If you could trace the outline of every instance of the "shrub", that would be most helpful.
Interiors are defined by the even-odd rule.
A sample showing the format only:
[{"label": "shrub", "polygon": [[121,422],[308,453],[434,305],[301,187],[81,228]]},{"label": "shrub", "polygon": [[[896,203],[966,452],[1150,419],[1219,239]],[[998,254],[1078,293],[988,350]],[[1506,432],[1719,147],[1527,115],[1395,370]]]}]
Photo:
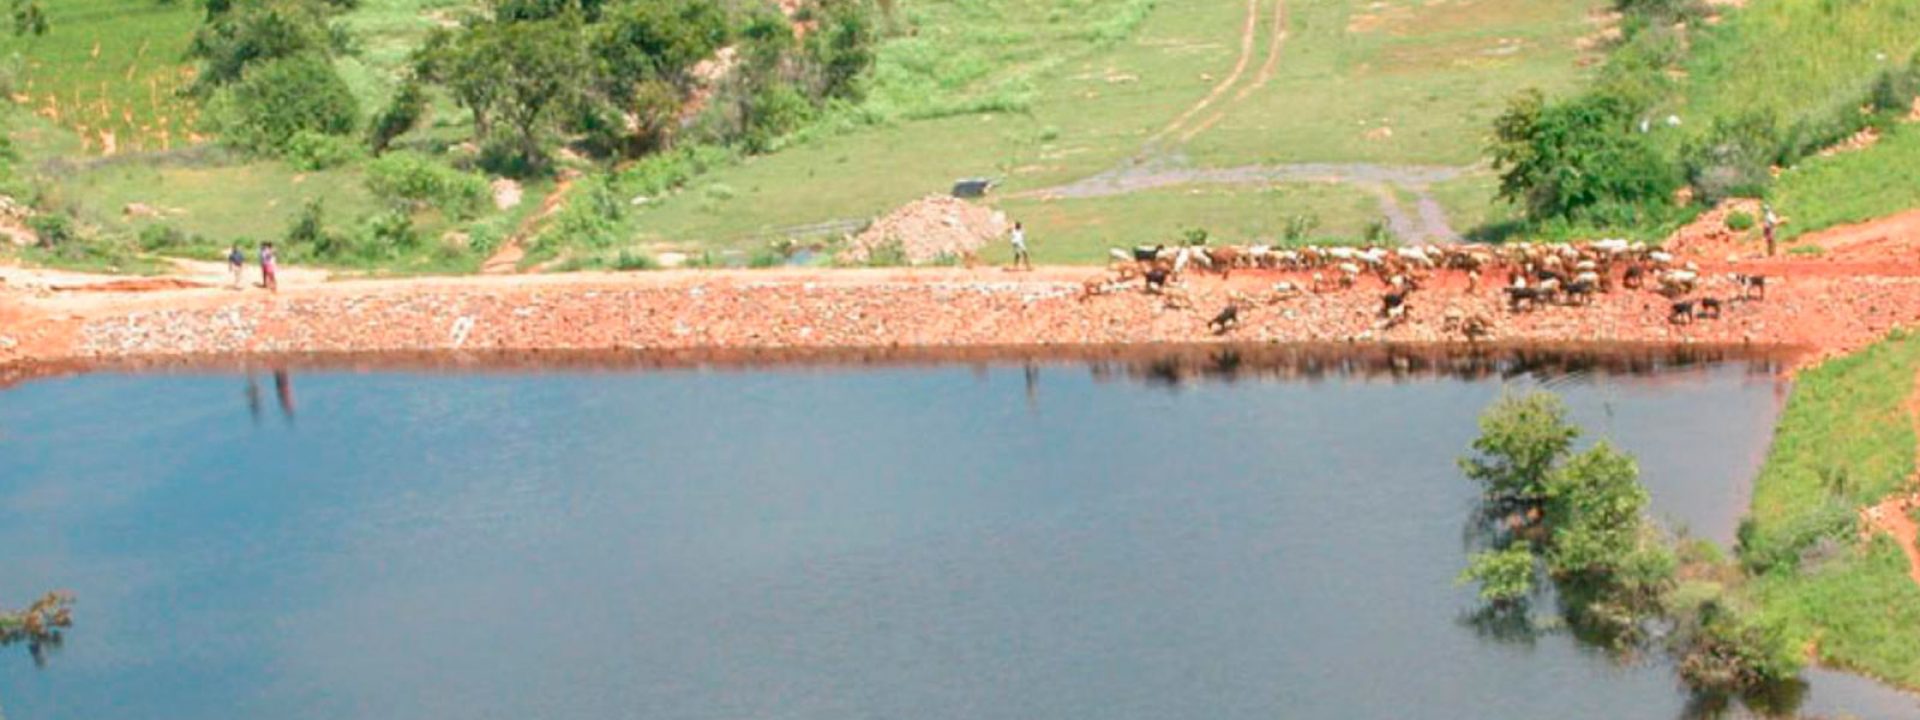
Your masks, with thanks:
[{"label": "shrub", "polygon": [[319,198],[310,198],[290,224],[284,238],[288,251],[307,250],[317,257],[338,257],[348,248],[345,239],[326,230],[324,218],[324,201]]},{"label": "shrub", "polygon": [[176,228],[165,224],[156,223],[142,227],[138,234],[138,244],[145,251],[152,252],[181,246],[185,244],[187,240],[186,234]]},{"label": "shrub", "polygon": [[657,197],[679,189],[698,176],[732,161],[735,156],[723,147],[709,145],[690,145],[668,152],[649,155],[637,161],[618,176],[618,185],[628,191],[641,196]]},{"label": "shrub", "polygon": [[1317,215],[1309,214],[1291,216],[1287,219],[1283,233],[1284,240],[1290,244],[1299,244],[1305,242],[1320,225],[1320,220]]},{"label": "shrub", "polygon": [[374,160],[367,166],[367,183],[369,190],[378,196],[433,206],[449,217],[465,219],[478,215],[488,201],[489,192],[488,185],[481,177],[456,170],[418,153],[402,151],[389,153]]},{"label": "shrub", "polygon": [[77,233],[71,218],[63,214],[55,213],[39,213],[28,219],[28,225],[37,237],[40,248],[55,249],[66,245],[77,238]]},{"label": "shrub", "polygon": [[300,130],[289,139],[283,153],[284,157],[294,168],[304,171],[319,171],[341,166],[353,161],[359,154],[359,149],[352,143],[342,137],[318,133],[310,130]]},{"label": "shrub", "polygon": [[1676,661],[1676,669],[1684,682],[1697,692],[1724,694],[1744,692],[1794,680],[1803,664],[1800,648],[1781,626],[1753,620],[1718,597],[1704,600],[1694,607],[1681,609],[1682,616],[1672,637],[1672,648]]},{"label": "shrub", "polygon": [[778,267],[786,264],[789,256],[779,248],[770,246],[755,251],[748,257],[747,264],[748,268],[760,269]]},{"label": "shrub", "polygon": [[368,141],[371,151],[377,155],[386,152],[392,141],[416,127],[424,115],[427,107],[427,98],[420,82],[410,79],[399,87],[392,99],[373,119],[369,127]]},{"label": "shrub", "polygon": [[1534,556],[1530,549],[1522,543],[1503,550],[1476,553],[1470,558],[1468,566],[1455,581],[1461,584],[1474,583],[1479,585],[1479,597],[1484,601],[1498,605],[1511,604],[1525,599],[1532,593],[1534,573]]},{"label": "shrub", "polygon": [[226,92],[220,121],[225,140],[239,147],[261,153],[284,153],[292,137],[303,131],[329,135],[343,135],[353,132],[359,113],[357,102],[350,89],[325,59],[312,56],[298,56],[274,61],[248,71],[242,81]]},{"label": "shrub", "polygon": [[805,96],[791,85],[777,84],[754,93],[748,104],[741,140],[742,144],[749,153],[760,154],[778,150],[782,139],[811,120],[815,109]]},{"label": "shrub", "polygon": [[625,217],[625,205],[605,176],[596,176],[580,180],[569,197],[566,207],[557,214],[539,238],[539,244],[548,247],[573,247],[606,248],[624,239],[621,224]]},{"label": "shrub", "polygon": [[614,261],[613,265],[616,270],[627,271],[653,270],[659,267],[658,263],[652,256],[624,249],[619,252]]},{"label": "shrub", "polygon": [[1737,232],[1744,232],[1749,230],[1755,226],[1756,221],[1753,215],[1744,211],[1735,211],[1727,216],[1725,222],[1727,229]]},{"label": "shrub", "polygon": [[403,251],[418,248],[420,237],[414,226],[411,214],[403,210],[394,209],[375,214],[363,220],[358,233],[357,253],[364,257],[392,257]]},{"label": "shrub", "polygon": [[1688,182],[1695,190],[1695,198],[1710,206],[1729,197],[1763,195],[1772,181],[1771,166],[1783,161],[1781,143],[1775,120],[1769,115],[1756,112],[1731,120],[1715,122],[1711,131],[1702,139],[1688,143],[1681,153]]}]

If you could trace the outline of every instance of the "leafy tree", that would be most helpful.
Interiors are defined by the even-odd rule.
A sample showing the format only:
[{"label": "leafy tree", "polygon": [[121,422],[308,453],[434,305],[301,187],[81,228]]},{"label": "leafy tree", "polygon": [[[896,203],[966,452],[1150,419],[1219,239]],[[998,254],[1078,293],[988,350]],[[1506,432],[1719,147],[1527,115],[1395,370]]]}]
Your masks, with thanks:
[{"label": "leafy tree", "polygon": [[233,0],[208,3],[208,17],[196,31],[188,51],[189,56],[201,61],[193,90],[203,96],[220,87],[242,80],[248,67],[302,54],[326,52],[332,45],[326,17],[334,5],[317,0]]},{"label": "leafy tree", "polygon": [[1502,506],[1536,503],[1547,499],[1549,481],[1557,462],[1564,457],[1580,431],[1566,421],[1566,407],[1559,398],[1549,393],[1534,393],[1522,396],[1504,395],[1478,419],[1481,435],[1472,442],[1473,456],[1460,459],[1461,468],[1468,477],[1482,484],[1489,501]]},{"label": "leafy tree", "polygon": [[856,99],[860,93],[858,81],[874,64],[876,35],[872,11],[867,0],[824,0],[818,13],[820,28],[808,36],[808,54],[818,67],[818,94],[827,98]]},{"label": "leafy tree", "polygon": [[226,92],[223,119],[226,138],[232,144],[259,152],[283,152],[293,137],[303,131],[327,135],[344,135],[353,132],[359,116],[358,101],[329,62],[318,56],[305,55],[276,60],[250,70],[242,81]]},{"label": "leafy tree", "polygon": [[1603,441],[1588,451],[1575,455],[1549,474],[1547,485],[1546,521],[1552,530],[1552,548],[1549,554],[1550,567],[1559,575],[1613,575],[1639,546],[1642,514],[1650,498],[1638,481],[1638,468],[1633,458],[1618,451]]},{"label": "leafy tree", "polygon": [[1633,126],[1640,109],[1626,99],[1612,94],[1593,93],[1550,105],[1536,89],[1515,97],[1495,122],[1495,141],[1490,150],[1492,164],[1501,177],[1499,196],[1504,200],[1521,204],[1530,219],[1596,220],[1614,222],[1633,219],[1641,202],[1664,202],[1678,186],[1676,175],[1643,134],[1636,132]]},{"label": "leafy tree", "polygon": [[387,105],[373,119],[369,127],[369,143],[371,151],[377,155],[385,152],[394,140],[415,128],[424,116],[427,108],[427,100],[424,87],[416,79],[410,78],[401,84]]},{"label": "leafy tree", "polygon": [[1476,583],[1480,587],[1479,598],[1497,606],[1507,606],[1524,600],[1532,594],[1535,560],[1532,551],[1522,543],[1504,549],[1476,553],[1470,558],[1468,567],[1458,577],[1458,583]]},{"label": "leafy tree", "polygon": [[506,152],[506,159],[533,172],[547,167],[545,139],[553,132],[562,110],[577,107],[582,100],[580,79],[587,76],[590,67],[576,19],[565,16],[552,20],[480,23],[459,34],[429,46],[429,53],[418,66],[423,76],[443,82],[472,114],[479,138]]},{"label": "leafy tree", "polygon": [[494,18],[502,22],[518,22],[550,20],[570,15],[589,21],[597,21],[608,3],[604,0],[492,0]]},{"label": "leafy tree", "polygon": [[730,39],[727,19],[718,4],[707,0],[647,0],[621,6],[610,13],[595,29],[591,44],[602,86],[611,99],[620,105],[631,101],[640,85],[650,81],[666,81],[684,90],[692,82],[687,72],[693,65],[710,56]]}]

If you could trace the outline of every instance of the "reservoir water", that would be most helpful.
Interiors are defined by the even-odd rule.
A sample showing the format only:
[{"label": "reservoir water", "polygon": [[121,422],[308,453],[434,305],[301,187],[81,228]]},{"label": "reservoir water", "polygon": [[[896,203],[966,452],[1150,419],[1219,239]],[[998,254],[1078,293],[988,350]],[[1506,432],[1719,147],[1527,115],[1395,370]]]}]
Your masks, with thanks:
[{"label": "reservoir water", "polygon": [[[99,373],[28,382],[0,393],[0,602],[13,607],[52,587],[74,591],[76,626],[38,662],[20,645],[0,651],[0,709],[7,718],[493,718],[800,719],[1677,718],[1690,709],[1670,670],[1656,660],[1621,664],[1557,631],[1517,641],[1483,637],[1466,619],[1476,606],[1472,589],[1457,586],[1475,492],[1453,464],[1475,432],[1474,416],[1504,390],[1546,386],[1566,397],[1591,440],[1607,437],[1637,456],[1663,522],[1728,544],[1786,390],[1768,361],[1614,363],[1494,361],[1465,367],[1214,355],[1165,359],[436,372],[318,368]],[[1920,702],[1855,677],[1813,671],[1801,712],[1920,718]]]}]

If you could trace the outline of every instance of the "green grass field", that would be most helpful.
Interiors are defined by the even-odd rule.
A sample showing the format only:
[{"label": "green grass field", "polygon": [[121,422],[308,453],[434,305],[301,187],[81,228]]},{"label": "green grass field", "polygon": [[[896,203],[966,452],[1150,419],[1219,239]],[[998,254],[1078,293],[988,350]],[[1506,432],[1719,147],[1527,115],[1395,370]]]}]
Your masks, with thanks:
[{"label": "green grass field", "polygon": [[191,144],[197,121],[197,108],[176,92],[191,81],[191,67],[183,57],[199,18],[194,2],[157,3],[150,0],[61,0],[44,4],[51,29],[45,36],[4,36],[0,46],[19,57],[11,90],[14,102],[81,136],[84,153],[96,154],[162,150]]},{"label": "green grass field", "polygon": [[[1742,559],[1751,565],[1760,560],[1771,565],[1750,587],[1765,614],[1787,623],[1797,636],[1816,642],[1823,661],[1912,687],[1920,687],[1920,589],[1906,575],[1905,558],[1889,542],[1860,542],[1856,527],[1857,512],[1895,492],[1913,472],[1916,438],[1908,404],[1920,364],[1920,336],[1901,334],[1857,354],[1833,360],[1801,375],[1777,427],[1769,454],[1755,485],[1748,523],[1742,530]],[[1825,554],[1829,558],[1808,567],[1807,557]]]},{"label": "green grass field", "polygon": [[1713,118],[1732,118],[1748,112],[1770,112],[1785,124],[1838,110],[1857,101],[1881,69],[1907,60],[1920,46],[1920,0],[1754,0],[1743,10],[1729,14],[1724,22],[1697,32],[1687,70],[1686,97],[1682,113],[1696,131],[1708,128]]},{"label": "green grass field", "polygon": [[1897,127],[1877,144],[1864,150],[1827,157],[1811,158],[1782,174],[1772,193],[1779,213],[1790,221],[1782,226],[1783,236],[1789,238],[1835,226],[1866,221],[1920,207],[1920,125],[1908,124]]},{"label": "green grass field", "polygon": [[[1073,201],[1018,200],[1001,203],[1002,210],[1027,225],[1035,262],[1044,263],[1082,263],[1107,257],[1108,248],[1171,241],[1190,228],[1206,228],[1216,243],[1274,242],[1292,216],[1310,216],[1321,219],[1315,236],[1358,237],[1367,221],[1379,215],[1379,198],[1367,191],[1347,185],[1291,183],[1261,187],[1197,186],[1145,192],[1124,196]],[[984,260],[997,261],[1009,258],[1010,249],[997,243],[982,255]]]},{"label": "green grass field", "polygon": [[[919,4],[916,19],[923,29],[966,19],[967,31],[891,40],[883,51],[872,103],[894,122],[816,138],[782,152],[710,173],[688,191],[653,204],[635,220],[636,244],[671,243],[739,247],[786,228],[828,221],[870,218],[970,175],[1002,178],[1000,197],[1066,184],[1153,155],[1174,166],[1207,167],[1326,162],[1462,166],[1476,163],[1488,122],[1506,96],[1524,87],[1571,88],[1584,78],[1574,40],[1591,29],[1585,17],[1597,3],[1580,0],[1457,0],[1441,3],[1290,0],[1286,4],[1286,38],[1269,78],[1259,81],[1270,45],[1274,2],[1260,0],[1251,55],[1239,81],[1206,107],[1187,116],[1238,64],[1248,3],[1236,0],[1157,3],[1132,36],[1117,41],[1097,31],[1106,13],[1049,13],[1036,32],[1032,18],[1051,4],[1029,0],[980,0]],[[1207,226],[1221,232],[1253,235],[1278,233],[1270,204],[1226,202],[1212,189],[1192,196],[1156,192],[1154,198],[1062,200],[1046,205],[1049,216],[1073,219],[1075,226],[1129,226],[1153,212],[1148,228]],[[1498,216],[1486,177],[1434,189],[1436,199],[1471,223]],[[1358,228],[1380,217],[1380,208],[1356,191],[1352,202],[1319,203],[1325,228]],[[900,78],[897,62],[951,55],[959,58],[944,64],[928,60],[910,80]],[[1043,254],[1043,261],[1099,262],[1099,254]],[[1032,214],[1029,200],[1000,200],[1000,207],[1016,214]],[[1086,0],[1104,9],[1140,7],[1120,0]],[[900,89],[959,99],[911,101]],[[1015,62],[979,61],[981,46]],[[731,191],[723,201],[702,190],[715,184]],[[1246,198],[1264,197],[1258,185],[1239,189]],[[1098,249],[1076,239],[1065,247]],[[1010,110],[954,114],[957,109]]]}]

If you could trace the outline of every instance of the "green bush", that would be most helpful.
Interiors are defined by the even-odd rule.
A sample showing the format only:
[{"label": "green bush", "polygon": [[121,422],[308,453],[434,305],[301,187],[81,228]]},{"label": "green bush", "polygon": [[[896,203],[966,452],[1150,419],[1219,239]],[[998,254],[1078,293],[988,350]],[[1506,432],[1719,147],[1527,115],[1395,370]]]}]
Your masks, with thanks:
[{"label": "green bush", "polygon": [[403,210],[394,209],[375,214],[363,220],[357,234],[356,253],[365,258],[389,258],[397,256],[403,252],[418,248],[421,239],[414,226],[411,214]]},{"label": "green bush", "polygon": [[622,224],[626,214],[626,206],[606,176],[594,176],[578,181],[565,206],[552,220],[539,237],[539,245],[555,249],[565,247],[607,248],[626,239]]},{"label": "green bush", "polygon": [[1745,232],[1755,227],[1756,221],[1753,215],[1744,211],[1735,211],[1727,216],[1725,222],[1727,229],[1737,232]]},{"label": "green bush", "polygon": [[60,248],[69,244],[78,237],[73,221],[70,217],[59,213],[40,213],[29,218],[27,225],[37,235],[39,247],[50,249]]},{"label": "green bush", "polygon": [[343,255],[348,248],[348,241],[338,234],[329,231],[325,225],[324,201],[319,198],[310,198],[290,224],[284,238],[286,253],[309,253],[312,257],[333,258]]},{"label": "green bush", "polygon": [[359,147],[343,137],[318,133],[310,130],[302,130],[291,136],[282,154],[291,166],[299,170],[311,172],[325,170],[346,165],[360,156]]},{"label": "green bush", "polygon": [[651,270],[659,267],[658,262],[652,257],[644,253],[639,253],[624,249],[616,255],[613,265],[616,270],[625,271],[632,271]]},{"label": "green bush", "polygon": [[1689,143],[1682,151],[1682,163],[1697,200],[1711,206],[1729,197],[1754,197],[1763,195],[1772,181],[1771,168],[1781,160],[1781,146],[1775,121],[1771,116],[1756,112],[1732,120],[1716,121],[1711,131],[1703,138]]},{"label": "green bush", "polygon": [[1680,609],[1681,618],[1671,640],[1677,671],[1686,685],[1698,692],[1725,694],[1746,692],[1794,680],[1804,663],[1799,646],[1781,624],[1762,622],[1748,616],[1722,600],[1713,597],[1691,608]]},{"label": "green bush", "polygon": [[138,244],[144,251],[153,252],[179,247],[185,244],[188,239],[185,233],[174,227],[161,223],[154,223],[141,228],[138,234]]},{"label": "green bush", "polygon": [[489,201],[490,192],[487,182],[481,177],[453,169],[427,156],[410,151],[390,152],[373,160],[367,166],[367,187],[376,196],[434,207],[447,216],[458,219],[467,219],[478,215]]},{"label": "green bush", "polygon": [[1460,584],[1477,583],[1481,600],[1496,604],[1508,604],[1524,600],[1532,593],[1536,559],[1530,549],[1522,543],[1503,550],[1475,553],[1456,581]]},{"label": "green bush", "polygon": [[619,174],[617,184],[624,190],[640,196],[658,197],[680,189],[692,180],[715,168],[731,163],[735,156],[723,147],[712,145],[689,145],[668,152],[658,153],[641,158]]},{"label": "green bush", "polygon": [[354,132],[359,114],[357,100],[345,82],[325,58],[307,55],[282,59],[249,69],[240,82],[222,93],[220,126],[224,139],[235,146],[261,153],[283,153],[294,136],[304,131],[326,135],[344,135]]},{"label": "green bush", "polygon": [[386,107],[375,116],[370,124],[368,141],[371,151],[377,155],[385,152],[393,141],[418,125],[427,108],[427,98],[423,87],[418,81],[410,79],[398,88]]},{"label": "green bush", "polygon": [[1500,198],[1520,204],[1530,220],[1589,220],[1611,225],[1628,224],[1644,215],[1639,206],[1664,204],[1678,186],[1676,174],[1643,133],[1634,131],[1635,120],[1643,109],[1634,99],[1615,93],[1597,92],[1550,104],[1541,93],[1532,90],[1513,99],[1495,124],[1496,141],[1491,149],[1493,168],[1500,173]]}]

